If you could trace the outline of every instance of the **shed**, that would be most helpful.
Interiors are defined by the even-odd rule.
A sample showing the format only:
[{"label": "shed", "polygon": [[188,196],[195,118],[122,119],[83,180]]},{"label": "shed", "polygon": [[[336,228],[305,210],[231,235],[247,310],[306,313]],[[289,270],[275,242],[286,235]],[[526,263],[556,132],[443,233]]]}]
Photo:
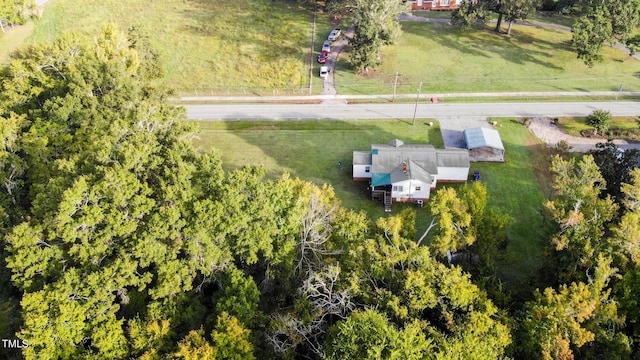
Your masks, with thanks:
[{"label": "shed", "polygon": [[464,130],[464,137],[471,161],[482,161],[505,162],[505,150],[498,131],[494,129],[483,127]]}]

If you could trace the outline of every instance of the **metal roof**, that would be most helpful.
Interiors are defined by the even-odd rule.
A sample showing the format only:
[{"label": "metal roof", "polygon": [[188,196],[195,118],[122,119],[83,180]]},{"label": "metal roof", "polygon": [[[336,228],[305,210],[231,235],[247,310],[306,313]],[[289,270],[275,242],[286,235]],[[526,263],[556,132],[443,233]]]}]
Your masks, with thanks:
[{"label": "metal roof", "polygon": [[[469,168],[470,163],[468,151],[464,149],[435,149],[432,145],[422,144],[402,144],[400,140],[395,140],[389,144],[374,144],[371,151],[372,181],[373,186],[385,185],[408,179],[416,179],[428,184],[432,183],[434,175],[438,175],[438,167],[452,167]],[[354,164],[356,157],[356,152],[354,152]]]},{"label": "metal roof", "polygon": [[484,147],[489,147],[497,149],[504,150],[504,147],[501,140],[500,136],[497,130],[483,127],[464,130],[464,137],[466,142],[466,146],[468,150]]},{"label": "metal roof", "polygon": [[372,163],[371,159],[372,157],[371,152],[367,151],[353,151],[353,162],[352,160],[353,165],[371,165]]},{"label": "metal roof", "polygon": [[469,167],[470,163],[469,154],[467,150],[463,149],[437,149],[437,167]]}]

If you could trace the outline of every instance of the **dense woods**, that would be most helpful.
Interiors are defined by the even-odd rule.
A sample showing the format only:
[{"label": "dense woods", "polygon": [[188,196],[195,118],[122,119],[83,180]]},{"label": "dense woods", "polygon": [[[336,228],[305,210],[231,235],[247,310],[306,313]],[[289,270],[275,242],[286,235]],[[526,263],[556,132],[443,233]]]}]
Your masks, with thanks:
[{"label": "dense woods", "polygon": [[[237,359],[270,358],[497,359],[511,357],[526,359],[625,358],[638,357],[638,290],[640,258],[640,170],[629,165],[603,171],[607,148],[577,160],[558,157],[553,159],[554,195],[544,206],[546,219],[553,224],[543,285],[529,296],[510,296],[512,289],[498,278],[495,262],[512,218],[488,207],[487,192],[480,182],[438,192],[430,202],[433,220],[427,234],[416,234],[414,212],[406,211],[376,220],[342,206],[329,185],[319,186],[285,175],[269,180],[259,167],[224,172],[219,154],[196,152],[190,142],[197,129],[185,122],[184,110],[167,102],[168,92],[153,82],[159,73],[152,50],[135,30],[126,34],[111,25],[93,38],[70,34],[50,45],[35,45],[22,49],[2,71],[0,101],[0,231],[2,248],[0,275],[0,338],[25,340],[28,348],[0,350],[0,358],[53,359]],[[446,255],[448,249],[467,256],[450,264]],[[607,184],[613,177],[620,180],[609,194]]]}]

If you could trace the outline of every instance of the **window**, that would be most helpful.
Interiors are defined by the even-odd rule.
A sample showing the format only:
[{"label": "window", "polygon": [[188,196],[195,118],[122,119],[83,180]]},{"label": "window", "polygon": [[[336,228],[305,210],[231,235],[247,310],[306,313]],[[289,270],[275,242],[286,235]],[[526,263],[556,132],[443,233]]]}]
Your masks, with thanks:
[{"label": "window", "polygon": [[371,167],[370,166],[366,166],[365,168],[365,172],[368,173],[370,173]]},{"label": "window", "polygon": [[403,186],[397,186],[398,190],[398,192],[402,192],[403,190]]},{"label": "window", "polygon": [[394,192],[398,190],[398,186],[393,186],[393,190]]},{"label": "window", "polygon": [[416,186],[415,189],[415,191],[421,191],[421,187],[420,186]]}]

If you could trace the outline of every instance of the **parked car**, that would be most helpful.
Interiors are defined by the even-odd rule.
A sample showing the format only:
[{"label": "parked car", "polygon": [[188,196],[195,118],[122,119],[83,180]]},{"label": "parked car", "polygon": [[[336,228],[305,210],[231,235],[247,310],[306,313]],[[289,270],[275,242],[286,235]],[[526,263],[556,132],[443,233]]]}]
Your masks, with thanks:
[{"label": "parked car", "polygon": [[329,42],[330,41],[334,41],[338,39],[341,34],[341,29],[337,28],[333,30],[332,30],[328,37]]},{"label": "parked car", "polygon": [[318,63],[323,64],[325,64],[327,60],[327,56],[321,54],[318,58],[318,60],[317,58]]},{"label": "parked car", "polygon": [[321,53],[321,55],[326,57],[328,56],[328,52],[326,50],[322,50]]},{"label": "parked car", "polygon": [[323,44],[321,52],[322,51],[326,51],[328,53],[330,52],[331,42],[327,40]]},{"label": "parked car", "polygon": [[322,78],[327,78],[329,74],[329,68],[326,66],[322,66],[320,67],[319,76]]}]

